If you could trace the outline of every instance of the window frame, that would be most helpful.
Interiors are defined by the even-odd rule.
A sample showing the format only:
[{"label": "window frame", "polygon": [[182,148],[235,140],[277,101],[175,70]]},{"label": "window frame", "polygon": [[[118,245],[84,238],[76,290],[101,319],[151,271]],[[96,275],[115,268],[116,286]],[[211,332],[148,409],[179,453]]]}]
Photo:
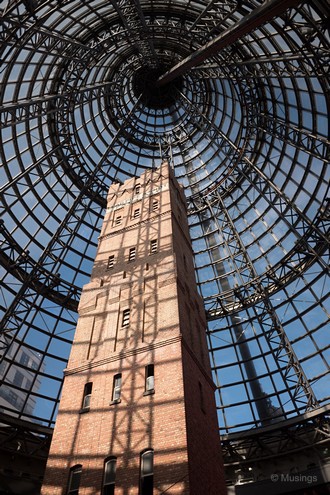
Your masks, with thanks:
[{"label": "window frame", "polygon": [[135,246],[130,248],[129,247],[128,262],[134,262],[136,259],[136,248]]},{"label": "window frame", "polygon": [[159,208],[159,200],[158,198],[154,198],[152,201],[152,205],[151,210],[153,212],[157,211]]},{"label": "window frame", "polygon": [[114,268],[115,262],[115,255],[109,255],[108,257],[107,266],[107,270],[110,270]]},{"label": "window frame", "polygon": [[136,207],[133,211],[133,213],[132,218],[134,219],[139,218],[141,214],[141,210],[139,206],[137,209]]},{"label": "window frame", "polygon": [[[71,467],[70,469],[69,478],[68,482],[67,495],[78,495],[80,486],[82,471],[82,467],[81,463]],[[72,483],[73,477],[76,473],[77,474],[79,475],[78,480],[78,485],[76,489],[76,487],[72,487]]]},{"label": "window frame", "polygon": [[118,226],[122,224],[123,218],[122,214],[121,214],[114,216],[113,225],[114,227]]},{"label": "window frame", "polygon": [[122,317],[121,328],[126,327],[130,325],[130,310],[131,309],[127,308],[122,311]]},{"label": "window frame", "polygon": [[135,185],[134,190],[134,195],[136,195],[140,194],[141,187],[141,183],[140,185],[139,183]]},{"label": "window frame", "polygon": [[[140,466],[139,489],[139,495],[151,495],[153,494],[154,462],[154,450],[150,448],[147,448],[140,453]],[[143,472],[144,466],[144,458],[151,453],[151,468],[152,466],[151,472],[145,473]]]},{"label": "window frame", "polygon": [[[115,486],[116,480],[117,458],[118,457],[112,456],[108,456],[104,461],[103,475],[102,488],[102,495],[114,495]],[[112,462],[113,463],[114,461],[114,474],[113,479],[107,482],[107,465]]]},{"label": "window frame", "polygon": [[[144,396],[154,394],[155,392],[155,381],[154,368],[154,364],[149,364],[145,366],[145,387]],[[152,385],[152,386],[149,385],[153,384]]]},{"label": "window frame", "polygon": [[91,398],[92,394],[93,382],[86,382],[84,386],[84,391],[83,395],[82,404],[80,411],[80,413],[88,412],[90,410],[90,406]]},{"label": "window frame", "polygon": [[122,381],[122,373],[116,373],[113,378],[112,397],[110,404],[115,404],[121,402]]},{"label": "window frame", "polygon": [[149,254],[152,255],[157,253],[158,251],[158,240],[156,239],[152,239],[154,240],[150,240]]}]

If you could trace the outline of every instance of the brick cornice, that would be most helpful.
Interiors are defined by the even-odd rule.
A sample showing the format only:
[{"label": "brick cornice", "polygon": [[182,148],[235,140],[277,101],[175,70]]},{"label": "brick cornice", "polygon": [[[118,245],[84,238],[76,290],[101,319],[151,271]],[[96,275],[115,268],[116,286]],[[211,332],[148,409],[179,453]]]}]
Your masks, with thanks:
[{"label": "brick cornice", "polygon": [[153,350],[162,347],[174,344],[182,340],[182,336],[181,334],[173,338],[155,342],[139,348],[122,351],[115,353],[108,357],[104,359],[92,362],[88,362],[81,366],[69,369],[68,368],[64,370],[64,376],[66,376],[85,371],[113,362],[132,356]]},{"label": "brick cornice", "polygon": [[117,230],[115,230],[104,235],[98,237],[98,240],[102,240],[107,239],[116,235],[121,235],[126,231],[135,229],[138,226],[142,224],[146,224],[152,222],[157,218],[162,217],[167,215],[171,215],[171,210],[167,210],[163,212],[149,217],[149,218],[136,222],[133,224],[129,225]]}]

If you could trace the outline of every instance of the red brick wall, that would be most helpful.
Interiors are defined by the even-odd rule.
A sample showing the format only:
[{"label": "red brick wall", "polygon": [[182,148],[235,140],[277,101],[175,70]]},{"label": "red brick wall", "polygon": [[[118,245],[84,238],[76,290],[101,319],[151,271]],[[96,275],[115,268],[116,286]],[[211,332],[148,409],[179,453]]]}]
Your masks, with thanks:
[{"label": "red brick wall", "polygon": [[[79,495],[97,495],[101,491],[104,460],[109,455],[117,457],[116,495],[138,495],[140,454],[146,448],[154,449],[154,494],[208,495],[225,493],[221,488],[223,481],[215,405],[205,337],[206,325],[203,306],[196,289],[183,194],[166,165],[159,171],[148,171],[139,179],[131,179],[121,186],[115,185],[110,188],[107,209],[91,280],[84,288],[79,307],[80,316],[66,374],[61,403],[42,492],[43,495],[65,495],[70,467],[80,463],[83,467]],[[155,371],[155,394],[145,395],[145,366],[153,363]],[[117,372],[122,374],[121,402],[115,404],[111,403],[114,376]],[[90,411],[81,413],[84,386],[88,381],[93,383]],[[122,327],[122,311],[130,307],[130,325]],[[200,402],[195,398],[202,385],[205,411],[201,411]],[[149,253],[151,239],[158,239],[158,250],[156,254]],[[110,271],[106,269],[108,256],[115,254],[115,265]],[[136,260],[128,263],[129,247],[136,247]],[[160,207],[153,212],[152,203],[156,196]],[[137,196],[133,190],[137,183],[141,185],[141,190]],[[140,218],[134,218],[134,211],[140,207]],[[121,224],[116,226],[116,218],[120,210]]]}]

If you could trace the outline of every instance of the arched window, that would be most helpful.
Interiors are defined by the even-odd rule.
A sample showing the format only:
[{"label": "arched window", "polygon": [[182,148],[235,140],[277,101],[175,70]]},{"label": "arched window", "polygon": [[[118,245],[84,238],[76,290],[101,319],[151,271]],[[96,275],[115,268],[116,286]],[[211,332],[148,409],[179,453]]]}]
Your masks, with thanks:
[{"label": "arched window", "polygon": [[102,495],[114,495],[115,491],[116,464],[117,460],[116,457],[110,457],[105,460],[104,466],[103,483]]},{"label": "arched window", "polygon": [[67,495],[78,495],[82,471],[82,465],[79,465],[81,464],[73,466],[70,470],[69,481]]},{"label": "arched window", "polygon": [[153,495],[153,471],[154,453],[153,449],[147,449],[141,453],[140,464],[140,490],[139,495]]}]

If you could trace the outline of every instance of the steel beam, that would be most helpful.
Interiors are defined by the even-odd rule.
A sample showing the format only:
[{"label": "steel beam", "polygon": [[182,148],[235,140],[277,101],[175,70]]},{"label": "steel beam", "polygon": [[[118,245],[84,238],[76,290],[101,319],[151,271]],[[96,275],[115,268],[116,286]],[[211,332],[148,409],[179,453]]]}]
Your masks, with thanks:
[{"label": "steel beam", "polygon": [[[4,239],[0,249],[0,264],[7,272],[12,274],[18,280],[23,282],[29,281],[30,285],[36,293],[41,294],[48,299],[72,311],[77,312],[78,304],[82,289],[67,282],[61,278],[60,274],[50,272],[43,266],[35,267],[36,263],[28,252],[24,251],[14,239],[5,227],[4,223],[0,223],[0,233],[3,235]],[[31,271],[35,274],[33,278],[28,278]]]},{"label": "steel beam", "polygon": [[150,38],[147,25],[144,16],[139,0],[114,0],[112,3],[114,7],[120,16],[125,26],[128,30],[130,34],[130,41],[137,46],[142,64],[147,66],[151,69],[157,68],[159,64],[153,42]]},{"label": "steel beam", "polygon": [[[291,418],[283,422],[262,428],[254,429],[249,429],[243,432],[226,434],[221,437],[225,466],[240,466],[244,465],[251,466],[252,463],[261,461],[267,459],[278,458],[287,455],[294,455],[302,450],[306,452],[310,449],[315,449],[316,445],[321,445],[329,440],[329,415],[330,409],[328,405],[314,411],[310,411],[297,417]],[[282,448],[284,443],[285,449]]]},{"label": "steel beam", "polygon": [[275,17],[281,15],[289,8],[297,6],[301,0],[269,0],[264,3],[242,19],[196,51],[177,64],[158,79],[158,86],[162,86],[168,83],[177,77],[183,75],[193,67],[198,65],[210,57],[217,54],[223,48],[227,47],[246,35],[258,28]]},{"label": "steel beam", "polygon": [[[37,302],[40,296],[45,297],[43,291],[39,293],[40,285],[33,282],[39,278],[40,271],[40,267],[49,267],[48,272],[54,274],[57,272],[57,263],[63,255],[62,250],[67,248],[68,242],[60,242],[67,232],[70,237],[74,236],[83,218],[89,211],[90,205],[85,203],[86,196],[89,196],[92,185],[107,158],[107,150],[102,158],[81,188],[59,226],[38,260],[31,269],[22,284],[14,299],[9,306],[3,316],[0,326],[0,350],[2,354],[0,357],[0,362],[6,355],[11,344],[20,332],[22,321],[27,321],[27,314],[37,306]],[[131,114],[134,112],[139,102],[139,99],[136,104],[131,110],[127,117],[123,122],[122,126],[109,144],[110,150],[117,140]],[[49,282],[45,280],[45,285]]]},{"label": "steel beam", "polygon": [[58,112],[57,104],[60,100],[73,98],[76,106],[89,102],[101,96],[105,93],[105,88],[113,84],[110,82],[106,82],[82,87],[72,87],[71,91],[60,92],[53,94],[40,96],[26,100],[23,100],[2,105],[0,112],[0,128],[4,128],[9,126],[18,124],[34,118],[40,118],[50,114]]}]

